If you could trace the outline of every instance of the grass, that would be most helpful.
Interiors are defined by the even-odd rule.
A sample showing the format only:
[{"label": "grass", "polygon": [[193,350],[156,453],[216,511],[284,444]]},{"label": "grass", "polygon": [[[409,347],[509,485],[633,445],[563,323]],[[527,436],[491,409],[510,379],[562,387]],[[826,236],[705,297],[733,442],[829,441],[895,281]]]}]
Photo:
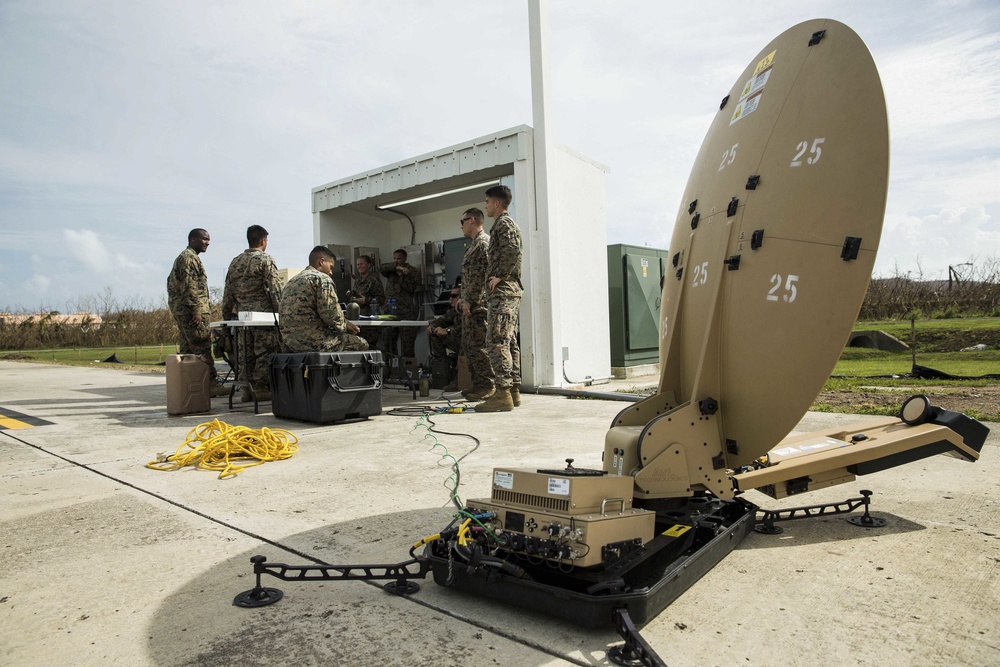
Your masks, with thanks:
[{"label": "grass", "polygon": [[27,350],[15,352],[0,352],[0,359],[11,359],[26,360],[77,366],[89,366],[100,362],[113,355],[126,364],[134,366],[145,366],[151,369],[159,369],[168,355],[177,353],[177,346],[165,345],[155,346],[108,347],[94,348],[63,348],[43,350]]},{"label": "grass", "polygon": [[[846,348],[834,369],[830,382],[835,382],[838,376],[857,378],[888,375],[904,375],[912,370],[912,357],[910,352],[886,352],[872,349]],[[918,365],[929,367],[952,375],[969,376],[976,376],[1000,372],[1000,350],[990,350],[970,352],[944,352],[918,353],[915,360]],[[995,384],[999,382],[995,379],[991,381],[962,381],[968,386],[975,386],[975,382]]]}]

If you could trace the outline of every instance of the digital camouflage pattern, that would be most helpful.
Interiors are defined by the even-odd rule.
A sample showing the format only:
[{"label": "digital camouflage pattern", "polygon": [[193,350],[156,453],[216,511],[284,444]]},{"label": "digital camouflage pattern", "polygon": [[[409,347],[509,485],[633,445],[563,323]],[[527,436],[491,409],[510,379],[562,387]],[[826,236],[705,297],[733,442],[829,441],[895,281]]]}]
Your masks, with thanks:
[{"label": "digital camouflage pattern", "polygon": [[191,247],[186,247],[175,260],[167,281],[168,305],[172,313],[184,312],[189,313],[210,313],[209,295],[207,277],[204,267],[197,253]]},{"label": "digital camouflage pattern", "polygon": [[523,246],[521,230],[509,214],[505,212],[496,219],[490,233],[488,253],[488,264],[486,277],[497,277],[501,280],[490,293],[490,299],[498,295],[521,296],[522,292],[521,277],[521,270]]},{"label": "digital camouflage pattern", "polygon": [[443,315],[432,320],[429,325],[433,330],[439,327],[448,330],[447,335],[442,337],[432,333],[429,337],[430,356],[438,358],[446,358],[448,349],[460,354],[462,350],[462,340],[463,318],[455,308],[449,308]]},{"label": "digital camouflage pattern", "polygon": [[[384,290],[385,299],[395,298],[397,303],[397,314],[400,319],[413,320],[417,313],[414,296],[420,289],[420,275],[417,269],[406,262],[401,266],[405,269],[402,273],[398,272],[394,262],[390,262],[379,265],[379,273],[386,277],[386,282]],[[385,305],[385,301],[380,299],[380,304]]]},{"label": "digital camouflage pattern", "polygon": [[[236,320],[240,311],[277,312],[281,293],[281,282],[275,262],[271,256],[259,248],[246,250],[232,260],[227,271],[222,308],[224,320]],[[250,355],[253,359],[251,377],[238,379],[252,382],[256,387],[265,388],[269,385],[268,356],[281,351],[281,343],[276,329],[266,328],[253,328],[246,332],[247,349],[239,349],[240,359]]]},{"label": "digital camouflage pattern", "polygon": [[[393,261],[379,265],[379,273],[386,277],[385,294],[385,299],[396,299],[396,316],[402,320],[417,320],[417,311],[414,296],[421,286],[419,273],[415,267],[406,263],[402,265],[405,270],[401,274]],[[407,326],[402,332],[402,357],[415,357],[415,349],[416,329]],[[386,352],[393,355],[397,355],[397,339],[400,334],[398,328],[390,327],[385,330]],[[385,302],[380,300],[383,310],[383,314],[387,314],[385,307]]]},{"label": "digital camouflage pattern", "polygon": [[332,278],[309,266],[288,282],[281,295],[279,312],[284,351],[292,353],[314,351],[330,352],[335,351],[358,351],[368,349],[367,341],[346,331],[346,319],[341,309]]},{"label": "digital camouflage pattern", "polygon": [[497,387],[519,387],[521,383],[520,374],[520,352],[517,340],[518,312],[521,297],[503,296],[490,298],[486,332],[486,347],[494,375],[494,382]]},{"label": "digital camouflage pattern", "polygon": [[227,320],[236,319],[239,311],[277,312],[281,293],[281,283],[276,265],[272,257],[260,248],[246,250],[232,260],[227,271],[222,308],[223,318]]},{"label": "digital camouflage pattern", "polygon": [[461,292],[461,298],[470,304],[472,312],[486,312],[488,304],[487,289],[490,237],[485,231],[481,231],[470,243],[464,255],[461,272],[462,277]]},{"label": "digital camouflage pattern", "polygon": [[463,352],[467,359],[474,388],[478,389],[494,387],[494,376],[486,345],[487,315],[488,305],[487,270],[489,263],[489,249],[491,236],[483,230],[470,243],[463,258],[462,271],[461,298],[470,305],[470,315],[464,317],[463,336]]},{"label": "digital camouflage pattern", "polygon": [[470,316],[464,316],[462,348],[469,366],[473,387],[477,389],[494,387],[494,375],[487,348],[487,313],[483,311],[474,311]]},{"label": "digital camouflage pattern", "polygon": [[[180,354],[194,354],[199,356],[209,365],[211,378],[214,383],[218,379],[212,356],[210,327],[210,307],[207,275],[198,254],[191,247],[186,247],[175,260],[167,280],[168,306],[178,328],[179,348]],[[191,321],[196,314],[201,316],[201,324],[193,325]]]},{"label": "digital camouflage pattern", "polygon": [[386,304],[386,293],[381,280],[377,274],[372,269],[366,277],[355,276],[352,292],[352,296],[364,296],[366,303],[360,306],[360,315],[370,316],[370,304],[373,299],[377,299],[380,305]]},{"label": "digital camouflage pattern", "polygon": [[[370,304],[372,299],[377,299],[380,305],[385,304],[386,298],[384,287],[380,278],[372,266],[366,277],[356,276],[351,296],[364,296],[366,303],[360,306],[360,314],[369,317],[371,313]],[[374,349],[378,343],[380,335],[379,327],[361,326],[360,336],[364,338],[368,344],[370,349]]]},{"label": "digital camouflage pattern", "polygon": [[510,215],[505,212],[496,219],[490,233],[489,258],[487,278],[496,277],[501,281],[490,291],[487,324],[486,344],[497,387],[520,387],[520,354],[517,338],[518,312],[522,293],[522,286],[520,281],[523,246],[521,231]]}]

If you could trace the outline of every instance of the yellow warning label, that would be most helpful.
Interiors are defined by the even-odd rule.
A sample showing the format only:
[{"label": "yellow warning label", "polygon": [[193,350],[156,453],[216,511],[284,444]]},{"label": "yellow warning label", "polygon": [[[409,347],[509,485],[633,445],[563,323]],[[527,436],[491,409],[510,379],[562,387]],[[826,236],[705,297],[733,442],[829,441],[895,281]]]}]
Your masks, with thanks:
[{"label": "yellow warning label", "polygon": [[675,538],[679,537],[691,529],[691,526],[681,525],[675,525],[663,532],[662,535]]},{"label": "yellow warning label", "polygon": [[770,53],[758,63],[754,71],[753,76],[757,76],[761,72],[771,67],[774,63],[776,52],[776,50]]}]

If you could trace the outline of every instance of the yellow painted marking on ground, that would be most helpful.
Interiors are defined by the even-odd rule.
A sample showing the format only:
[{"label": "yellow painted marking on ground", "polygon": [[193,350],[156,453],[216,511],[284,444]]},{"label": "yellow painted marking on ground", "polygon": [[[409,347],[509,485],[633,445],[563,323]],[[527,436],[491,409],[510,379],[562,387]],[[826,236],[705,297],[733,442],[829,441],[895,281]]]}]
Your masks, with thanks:
[{"label": "yellow painted marking on ground", "polygon": [[32,425],[13,418],[0,415],[0,427],[8,429],[16,429],[31,428]]}]

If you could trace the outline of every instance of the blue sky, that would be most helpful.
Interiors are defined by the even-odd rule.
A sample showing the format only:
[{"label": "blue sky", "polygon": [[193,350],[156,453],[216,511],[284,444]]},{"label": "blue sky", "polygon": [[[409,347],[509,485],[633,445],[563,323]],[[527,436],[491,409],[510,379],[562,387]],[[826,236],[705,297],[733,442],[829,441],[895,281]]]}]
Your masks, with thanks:
[{"label": "blue sky", "polygon": [[[165,278],[191,227],[206,227],[214,239],[204,259],[212,286],[221,286],[228,261],[245,247],[245,227],[262,223],[271,233],[269,249],[280,267],[301,267],[312,244],[311,187],[519,124],[531,124],[526,2],[415,2],[377,0],[341,2],[0,0],[0,309],[74,310],[101,295],[137,305],[159,305],[165,299]],[[876,276],[901,272],[942,279],[949,264],[1000,262],[1000,3],[867,1],[738,3],[707,0],[696,3],[549,0],[551,131],[556,140],[612,168],[607,180],[608,242],[667,247],[684,184],[717,104],[752,57],[771,39],[799,21],[824,16],[847,23],[866,41],[878,64],[889,108],[892,154],[888,205]]]}]

